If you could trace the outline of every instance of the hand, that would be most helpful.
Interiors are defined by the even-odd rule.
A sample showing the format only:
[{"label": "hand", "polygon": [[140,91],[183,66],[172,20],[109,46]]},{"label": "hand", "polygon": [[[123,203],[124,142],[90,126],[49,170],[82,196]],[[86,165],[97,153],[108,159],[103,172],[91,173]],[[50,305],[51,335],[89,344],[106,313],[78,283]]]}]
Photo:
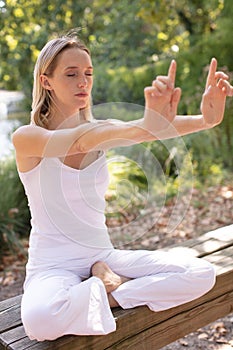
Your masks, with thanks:
[{"label": "hand", "polygon": [[228,79],[228,75],[222,72],[221,71],[217,72],[217,61],[214,57],[211,61],[206,83],[206,85],[201,104],[201,111],[203,115],[204,121],[207,127],[212,127],[219,124],[222,120],[224,115],[226,96],[233,96],[233,87],[229,84]]},{"label": "hand", "polygon": [[[144,88],[145,99],[146,105],[145,103],[146,112],[148,109],[148,112],[153,111],[158,113],[164,117],[165,121],[171,123],[175,117],[177,113],[177,107],[180,99],[181,93],[181,88],[174,88],[175,84],[176,70],[176,62],[172,59],[168,72],[168,76],[159,76],[152,82],[152,86]],[[153,119],[153,113],[148,113],[149,114]]]}]

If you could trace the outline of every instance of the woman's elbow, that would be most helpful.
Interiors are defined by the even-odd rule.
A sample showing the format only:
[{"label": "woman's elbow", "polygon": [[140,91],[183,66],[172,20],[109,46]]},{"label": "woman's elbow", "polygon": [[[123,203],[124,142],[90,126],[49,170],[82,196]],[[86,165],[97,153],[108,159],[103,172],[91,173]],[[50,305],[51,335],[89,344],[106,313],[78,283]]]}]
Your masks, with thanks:
[{"label": "woman's elbow", "polygon": [[86,138],[81,138],[76,141],[74,147],[75,145],[75,153],[89,153],[91,151],[95,150],[95,146],[93,141],[92,143],[87,140],[84,139]]}]

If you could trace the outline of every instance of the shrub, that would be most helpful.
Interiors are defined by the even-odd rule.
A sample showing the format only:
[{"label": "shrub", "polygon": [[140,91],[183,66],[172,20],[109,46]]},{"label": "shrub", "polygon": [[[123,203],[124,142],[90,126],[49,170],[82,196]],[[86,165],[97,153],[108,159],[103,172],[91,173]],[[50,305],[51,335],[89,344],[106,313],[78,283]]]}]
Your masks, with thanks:
[{"label": "shrub", "polygon": [[0,245],[1,247],[0,252],[0,256],[2,255],[5,249],[11,249],[15,251],[20,249],[20,238],[28,234],[30,225],[29,224],[30,217],[26,198],[23,187],[18,176],[14,157],[10,157],[0,161],[0,194],[1,192],[0,201]]}]

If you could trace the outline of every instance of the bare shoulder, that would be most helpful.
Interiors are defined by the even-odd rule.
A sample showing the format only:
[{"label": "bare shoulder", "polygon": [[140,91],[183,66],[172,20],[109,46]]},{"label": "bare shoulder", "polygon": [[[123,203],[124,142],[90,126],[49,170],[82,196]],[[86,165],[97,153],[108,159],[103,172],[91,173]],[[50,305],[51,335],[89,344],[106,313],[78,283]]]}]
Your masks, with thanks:
[{"label": "bare shoulder", "polygon": [[33,138],[37,135],[39,136],[43,134],[46,134],[47,130],[41,127],[31,124],[27,125],[20,126],[18,129],[16,129],[12,135],[12,140],[14,144],[15,141],[19,141],[22,139],[29,138]]},{"label": "bare shoulder", "polygon": [[14,131],[11,138],[15,149],[16,155],[16,161],[19,172],[26,172],[31,170],[37,165],[38,165],[41,159],[40,157],[33,156],[29,156],[28,151],[33,148],[33,144],[36,144],[36,140],[44,133],[46,133],[46,130],[40,127],[33,125],[23,125]]},{"label": "bare shoulder", "polygon": [[44,140],[48,137],[48,130],[41,127],[34,125],[30,124],[28,125],[24,125],[18,128],[12,135],[12,141],[14,146],[17,153],[26,155],[28,150],[29,151],[34,148],[37,144]]}]

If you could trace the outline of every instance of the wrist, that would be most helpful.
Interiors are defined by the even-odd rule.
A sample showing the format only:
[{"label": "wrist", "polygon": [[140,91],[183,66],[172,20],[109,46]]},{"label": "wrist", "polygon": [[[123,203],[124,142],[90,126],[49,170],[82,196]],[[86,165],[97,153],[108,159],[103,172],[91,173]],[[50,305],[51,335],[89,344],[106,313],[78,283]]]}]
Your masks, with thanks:
[{"label": "wrist", "polygon": [[214,127],[219,124],[216,122],[214,122],[213,118],[209,116],[205,115],[204,116],[204,112],[201,119],[200,130],[205,130],[210,129]]},{"label": "wrist", "polygon": [[147,109],[145,109],[143,121],[143,126],[145,130],[146,130],[148,134],[150,139],[152,138],[156,139],[159,138],[160,133],[163,132],[169,128],[169,127],[172,123],[159,113],[153,110]]}]

